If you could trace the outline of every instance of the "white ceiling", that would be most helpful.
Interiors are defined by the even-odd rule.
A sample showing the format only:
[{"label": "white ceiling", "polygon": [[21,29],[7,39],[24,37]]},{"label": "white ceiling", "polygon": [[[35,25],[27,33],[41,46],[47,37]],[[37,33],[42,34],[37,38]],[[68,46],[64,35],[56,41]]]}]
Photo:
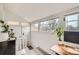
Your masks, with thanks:
[{"label": "white ceiling", "polygon": [[41,3],[43,4],[39,3],[18,3],[14,4],[10,3],[11,4],[4,4],[6,9],[7,9],[18,16],[25,19],[26,21],[31,22],[39,19],[53,14],[58,13],[62,11],[63,11],[73,8],[77,6],[79,6],[79,4],[75,3],[77,4],[73,4],[69,3],[71,4],[65,3],[61,4],[63,3]]}]

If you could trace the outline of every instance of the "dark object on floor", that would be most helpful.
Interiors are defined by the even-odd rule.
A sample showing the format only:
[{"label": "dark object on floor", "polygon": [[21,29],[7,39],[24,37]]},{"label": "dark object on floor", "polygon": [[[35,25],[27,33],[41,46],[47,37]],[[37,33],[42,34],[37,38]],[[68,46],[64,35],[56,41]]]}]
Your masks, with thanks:
[{"label": "dark object on floor", "polygon": [[28,46],[27,44],[27,47],[31,50],[34,48],[32,46]]},{"label": "dark object on floor", "polygon": [[15,55],[15,40],[11,40],[13,41],[8,41],[0,42],[0,55]]},{"label": "dark object on floor", "polygon": [[31,45],[30,41],[27,41],[27,46],[29,49],[30,50],[34,49],[33,48]]}]

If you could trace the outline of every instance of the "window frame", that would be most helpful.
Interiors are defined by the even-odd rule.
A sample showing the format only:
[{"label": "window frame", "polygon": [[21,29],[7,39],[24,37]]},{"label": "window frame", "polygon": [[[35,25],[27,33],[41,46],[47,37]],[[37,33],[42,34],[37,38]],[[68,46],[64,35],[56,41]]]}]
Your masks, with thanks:
[{"label": "window frame", "polygon": [[[79,29],[77,30],[69,30],[69,28],[66,28],[68,26],[68,22],[77,22],[78,24],[79,21],[79,13],[73,13],[75,14],[70,14],[65,16],[64,18],[65,20],[65,31],[79,31]],[[73,15],[77,15],[77,19],[76,20],[66,21],[66,17],[73,16]],[[76,29],[77,28],[79,28],[79,25],[77,25]]]},{"label": "window frame", "polygon": [[[38,31],[35,31],[35,32],[50,32],[53,31],[51,29],[50,30],[46,30],[46,31],[41,31],[41,28],[40,27],[41,27],[41,24],[42,22],[48,22],[49,23],[50,21],[52,21],[52,20],[57,20],[57,21],[55,21],[55,23],[52,23],[55,24],[54,27],[57,23],[59,21],[59,18],[54,18],[49,20],[44,20],[44,21],[38,21],[31,24],[31,31],[32,31],[32,24],[35,24],[38,23],[38,29],[37,29]],[[48,25],[48,24],[45,24]],[[55,23],[56,23],[56,24]]]}]

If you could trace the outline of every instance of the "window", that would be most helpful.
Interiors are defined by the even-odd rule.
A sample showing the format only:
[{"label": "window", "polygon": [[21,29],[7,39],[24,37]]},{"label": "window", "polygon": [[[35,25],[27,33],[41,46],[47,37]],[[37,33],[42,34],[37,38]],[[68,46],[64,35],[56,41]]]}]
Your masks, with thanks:
[{"label": "window", "polygon": [[31,24],[31,31],[38,31],[38,24],[40,23],[35,23]]},{"label": "window", "polygon": [[21,24],[22,28],[21,26],[22,32],[22,34],[26,35],[27,34],[30,32],[30,27],[28,23],[24,22],[22,22]]},{"label": "window", "polygon": [[73,14],[75,15],[70,15],[65,17],[65,22],[66,20],[65,24],[66,26],[66,30],[72,31],[79,30],[79,14]]},{"label": "window", "polygon": [[55,26],[58,22],[59,19],[54,19],[52,20],[45,21],[41,22],[43,21],[39,22],[36,22],[31,24],[31,31],[44,31],[42,32],[46,31],[44,32],[48,31],[46,32],[51,31],[53,30]]},{"label": "window", "polygon": [[19,23],[20,22],[14,21],[8,21],[7,24],[10,25],[17,25],[18,27]]},{"label": "window", "polygon": [[58,21],[58,19],[52,19],[54,20],[43,21],[45,22],[40,22],[40,31],[52,31],[57,23]]},{"label": "window", "polygon": [[24,22],[20,24],[23,26],[29,26],[29,24],[28,23],[24,23]]}]

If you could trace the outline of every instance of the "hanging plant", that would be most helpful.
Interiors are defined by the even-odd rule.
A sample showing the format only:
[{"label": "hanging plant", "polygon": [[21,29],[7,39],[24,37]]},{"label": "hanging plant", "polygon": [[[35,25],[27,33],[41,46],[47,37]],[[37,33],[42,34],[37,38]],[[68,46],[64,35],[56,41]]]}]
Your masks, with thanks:
[{"label": "hanging plant", "polygon": [[9,25],[5,24],[3,20],[0,20],[1,26],[0,24],[1,29],[0,27],[1,31],[1,33],[5,33],[8,32],[9,28]]}]

